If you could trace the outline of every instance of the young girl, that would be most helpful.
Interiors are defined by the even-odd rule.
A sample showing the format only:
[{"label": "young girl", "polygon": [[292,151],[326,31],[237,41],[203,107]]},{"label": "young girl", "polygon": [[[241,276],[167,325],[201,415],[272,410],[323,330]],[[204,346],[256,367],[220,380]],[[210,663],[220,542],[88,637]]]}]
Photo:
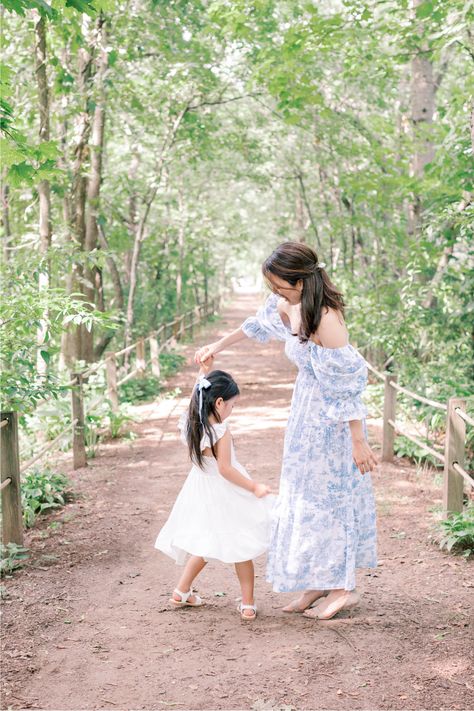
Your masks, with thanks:
[{"label": "young girl", "polygon": [[192,583],[210,559],[234,564],[241,588],[242,601],[238,609],[243,620],[253,620],[257,616],[254,600],[254,573],[253,560],[267,550],[270,536],[270,510],[272,497],[266,497],[270,490],[267,486],[252,480],[244,468],[236,459],[231,436],[225,421],[231,413],[240,390],[230,374],[217,370],[209,371],[213,361],[212,357],[201,365],[200,375],[192,394],[187,417],[182,418],[180,424],[183,440],[188,446],[193,466],[179,494],[169,517],[157,538],[155,547],[185,566],[170,602],[177,607],[203,605],[202,599],[192,590]]}]

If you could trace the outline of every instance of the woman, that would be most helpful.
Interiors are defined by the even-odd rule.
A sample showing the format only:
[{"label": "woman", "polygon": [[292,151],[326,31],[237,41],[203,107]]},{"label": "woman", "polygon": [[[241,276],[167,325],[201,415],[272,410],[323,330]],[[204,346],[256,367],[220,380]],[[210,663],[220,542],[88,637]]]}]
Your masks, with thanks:
[{"label": "woman", "polygon": [[[376,526],[375,507],[369,472],[376,466],[377,460],[366,440],[366,409],[360,398],[368,379],[364,358],[348,342],[348,334],[343,320],[344,306],[342,296],[333,285],[314,251],[306,245],[294,242],[280,244],[262,266],[264,276],[273,292],[255,317],[250,317],[233,333],[197,351],[195,359],[200,362],[247,336],[263,343],[273,338],[284,342],[286,355],[297,365],[299,372],[296,380],[285,438],[280,488],[267,566],[267,578],[277,592],[304,591],[283,610],[287,612],[304,612],[305,616],[326,620],[358,603],[358,596],[355,592],[355,572],[357,568],[376,567]],[[320,598],[318,605],[309,609]]]}]

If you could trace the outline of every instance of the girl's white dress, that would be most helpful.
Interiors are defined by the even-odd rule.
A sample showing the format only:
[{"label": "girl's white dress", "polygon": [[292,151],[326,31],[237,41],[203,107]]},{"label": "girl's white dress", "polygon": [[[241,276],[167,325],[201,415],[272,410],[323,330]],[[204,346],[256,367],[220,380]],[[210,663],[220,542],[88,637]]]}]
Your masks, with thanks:
[{"label": "girl's white dress", "polygon": [[[252,493],[230,482],[219,473],[217,459],[205,456],[203,469],[193,465],[175,503],[168,519],[156,539],[155,547],[174,559],[181,566],[190,554],[200,556],[207,560],[218,560],[225,563],[241,562],[254,559],[268,550],[271,528],[271,511],[275,497],[268,495],[259,499]],[[247,478],[252,479],[243,466],[236,460],[233,442],[231,448],[231,464]],[[216,442],[226,433],[227,427],[226,422],[213,425]],[[205,434],[201,441],[201,450],[210,447],[209,437]],[[182,417],[179,425],[183,435],[186,419]]]}]

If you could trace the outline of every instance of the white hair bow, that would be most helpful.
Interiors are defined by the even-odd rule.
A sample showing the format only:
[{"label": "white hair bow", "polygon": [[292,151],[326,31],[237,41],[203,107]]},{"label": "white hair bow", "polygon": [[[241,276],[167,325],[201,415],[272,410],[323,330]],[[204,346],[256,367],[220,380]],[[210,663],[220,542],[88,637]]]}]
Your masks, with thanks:
[{"label": "white hair bow", "polygon": [[197,385],[199,393],[199,414],[201,425],[202,423],[202,411],[203,397],[202,393],[203,389],[207,389],[211,386],[211,382],[201,375],[197,381]]}]

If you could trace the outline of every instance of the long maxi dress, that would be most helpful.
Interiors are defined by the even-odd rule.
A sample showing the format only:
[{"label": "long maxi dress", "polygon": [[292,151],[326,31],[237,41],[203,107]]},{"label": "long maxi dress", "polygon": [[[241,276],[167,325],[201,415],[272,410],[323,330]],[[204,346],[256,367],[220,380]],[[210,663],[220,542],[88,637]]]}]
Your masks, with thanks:
[{"label": "long maxi dress", "polygon": [[376,568],[376,513],[370,473],[361,474],[353,461],[349,420],[364,420],[363,427],[366,432],[365,418],[367,411],[361,399],[367,380],[366,362],[352,345],[332,349],[321,347],[311,341],[303,344],[282,321],[277,308],[278,296],[272,293],[254,317],[245,320],[241,328],[247,336],[263,343],[275,338],[284,342],[286,355],[298,368],[286,431],[279,493],[275,510],[267,566],[267,580],[276,592],[287,592],[308,589],[354,589],[356,568]]}]

